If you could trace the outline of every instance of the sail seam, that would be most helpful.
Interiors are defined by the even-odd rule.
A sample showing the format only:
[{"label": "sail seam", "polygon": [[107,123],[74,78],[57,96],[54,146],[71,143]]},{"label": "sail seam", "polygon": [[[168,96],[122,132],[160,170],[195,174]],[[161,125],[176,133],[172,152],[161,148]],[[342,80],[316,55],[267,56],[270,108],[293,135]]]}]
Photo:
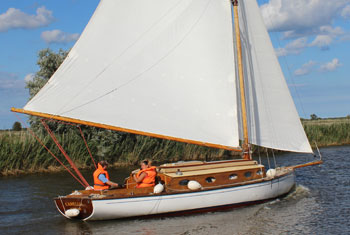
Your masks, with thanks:
[{"label": "sail seam", "polygon": [[195,27],[200,21],[204,15],[204,14],[207,10],[210,4],[211,0],[208,0],[206,6],[198,18],[190,28],[189,30],[179,42],[171,48],[168,52],[152,65],[147,68],[143,71],[131,79],[127,82],[113,89],[108,92],[101,95],[100,96],[85,103],[77,106],[73,108],[66,111],[61,112],[60,114],[66,114],[74,110],[76,110],[82,107],[92,103],[114,92],[123,87],[128,85],[133,82],[137,80],[145,73],[151,70],[152,69],[161,62],[174,52],[176,48],[178,48],[185,40],[188,37]]},{"label": "sail seam", "polygon": [[[163,15],[145,31],[144,32],[140,34],[140,36],[125,49],[117,56],[113,59],[111,63],[110,63],[105,67],[92,79],[78,92],[76,96],[74,96],[71,100],[61,107],[59,111],[58,112],[66,107],[69,103],[80,95],[82,91],[83,91],[101,76],[109,67],[115,63],[128,51],[138,42],[149,32],[157,25],[168,15],[183,2],[183,0],[178,2],[168,9],[164,15]],[[104,95],[107,95],[115,91],[117,89],[115,89]],[[99,97],[95,99],[98,99],[103,97]],[[64,114],[65,112],[61,113]]]}]

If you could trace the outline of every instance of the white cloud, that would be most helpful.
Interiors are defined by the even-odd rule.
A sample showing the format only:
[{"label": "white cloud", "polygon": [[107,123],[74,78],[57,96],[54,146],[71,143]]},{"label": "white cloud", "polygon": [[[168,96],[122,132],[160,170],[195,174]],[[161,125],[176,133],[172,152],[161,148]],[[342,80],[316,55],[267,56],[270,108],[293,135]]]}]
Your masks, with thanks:
[{"label": "white cloud", "polygon": [[0,90],[3,89],[24,89],[25,85],[23,81],[22,80],[18,80],[4,79],[2,80],[0,80]]},{"label": "white cloud", "polygon": [[33,81],[35,74],[31,73],[30,73],[26,75],[24,79],[25,82],[28,82]]},{"label": "white cloud", "polygon": [[[287,44],[285,48],[277,48],[275,53],[279,56],[285,56],[291,54],[300,54],[305,48],[310,47],[318,47],[322,49],[323,50],[328,50],[330,46],[334,41],[334,40],[339,38],[342,36],[344,39],[345,37],[341,35],[345,34],[342,28],[340,27],[335,27],[335,28],[329,25],[325,25],[318,28],[318,33],[311,43],[307,44],[307,37],[302,37],[298,38],[291,42],[292,43]],[[284,38],[289,38],[293,35],[287,33],[292,33],[294,32],[289,31],[284,34],[288,36]],[[295,33],[292,37],[296,36]]]},{"label": "white cloud", "polygon": [[286,45],[285,48],[277,48],[276,51],[277,56],[285,56],[291,54],[299,54],[308,46],[307,41],[307,37],[303,37],[295,40],[294,40]]},{"label": "white cloud", "polygon": [[48,31],[42,32],[41,37],[46,43],[66,43],[70,42],[75,41],[79,38],[79,34],[71,34],[63,32],[60,30],[50,30],[52,31]]},{"label": "white cloud", "polygon": [[10,79],[14,80],[18,79],[18,76],[16,74],[12,73],[4,72],[0,71],[0,81],[9,79],[12,80]]},{"label": "white cloud", "polygon": [[337,58],[334,58],[333,60],[329,62],[322,65],[321,65],[320,69],[322,69],[320,70],[326,72],[329,71],[333,71],[339,67],[342,66],[342,65]]},{"label": "white cloud", "polygon": [[296,76],[300,76],[309,74],[312,70],[312,69],[316,63],[317,62],[311,61],[309,61],[309,62],[302,65],[301,68],[298,69],[294,71],[294,73]]},{"label": "white cloud", "polygon": [[319,33],[321,34],[325,34],[333,37],[338,36],[344,34],[344,32],[342,28],[338,26],[338,27],[333,28],[333,27],[329,25],[327,25],[319,27]]},{"label": "white cloud", "polygon": [[21,10],[13,8],[9,8],[6,12],[0,15],[0,32],[4,32],[9,30],[18,28],[27,29],[37,28],[49,25],[55,19],[52,15],[52,11],[47,10],[45,7],[41,7],[36,10],[36,15],[30,15],[21,11]]},{"label": "white cloud", "polygon": [[313,42],[308,45],[311,46],[315,46],[319,47],[324,50],[328,49],[330,44],[332,43],[333,39],[331,36],[327,35],[320,35],[316,36],[316,37]]},{"label": "white cloud", "polygon": [[342,41],[350,41],[350,35],[348,34],[349,35],[345,35],[339,39]]},{"label": "white cloud", "polygon": [[17,75],[12,73],[2,72],[0,72],[0,90],[7,89],[24,89],[25,85],[24,81],[23,80],[19,80]]},{"label": "white cloud", "polygon": [[350,0],[325,1],[323,0],[292,0],[294,1],[286,0],[270,0],[269,2],[261,6],[262,13],[265,23],[270,31],[285,32],[285,37],[298,37],[318,34],[320,31],[322,26],[327,26],[341,13],[346,5],[350,3]]},{"label": "white cloud", "polygon": [[348,5],[342,10],[341,15],[342,17],[346,19],[350,19],[350,5]]}]

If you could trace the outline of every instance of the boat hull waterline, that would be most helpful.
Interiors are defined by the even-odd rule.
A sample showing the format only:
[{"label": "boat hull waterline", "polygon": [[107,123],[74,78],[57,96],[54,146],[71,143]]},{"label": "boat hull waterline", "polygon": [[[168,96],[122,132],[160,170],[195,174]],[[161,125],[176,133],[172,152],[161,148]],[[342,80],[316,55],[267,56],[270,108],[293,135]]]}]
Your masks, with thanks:
[{"label": "boat hull waterline", "polygon": [[201,191],[162,195],[156,195],[140,197],[136,197],[112,199],[82,199],[76,198],[74,202],[69,198],[60,197],[55,200],[56,205],[61,214],[70,219],[73,219],[66,215],[63,203],[67,205],[84,205],[89,204],[82,214],[75,219],[90,220],[101,220],[118,219],[132,217],[144,217],[161,215],[184,214],[207,211],[214,211],[260,203],[269,200],[283,196],[290,192],[295,184],[295,177],[294,170],[282,176],[266,181],[240,186],[236,186],[227,188]]}]

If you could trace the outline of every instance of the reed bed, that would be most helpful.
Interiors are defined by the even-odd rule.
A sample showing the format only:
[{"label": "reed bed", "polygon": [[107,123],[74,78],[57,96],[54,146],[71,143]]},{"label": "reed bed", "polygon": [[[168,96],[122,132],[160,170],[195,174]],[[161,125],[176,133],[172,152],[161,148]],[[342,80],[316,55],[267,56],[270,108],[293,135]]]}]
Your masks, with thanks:
[{"label": "reed bed", "polygon": [[[103,130],[96,129],[94,130],[85,130],[84,134],[95,161],[106,160],[117,165],[134,165],[138,164],[140,160],[147,158],[153,160],[156,164],[168,162],[187,160],[213,160],[237,157],[234,153],[227,151],[171,141]],[[13,131],[0,131],[0,174],[3,175],[32,172],[62,170],[63,168],[33,136],[27,130],[17,132]],[[310,142],[314,147],[316,142],[319,147],[326,146],[350,144],[350,119],[345,119],[317,120],[303,120],[303,125]],[[55,134],[58,140],[68,154],[79,168],[93,168],[93,164],[82,138],[78,132],[69,128],[60,134]],[[58,158],[68,166],[67,162],[54,143],[48,135],[44,134],[38,134],[41,140]]]},{"label": "reed bed", "polygon": [[[96,133],[90,136],[85,136],[95,161],[106,160],[116,165],[138,165],[141,160],[146,158],[152,160],[157,164],[168,161],[191,160],[210,160],[217,159],[226,155],[226,151],[182,143],[129,134],[118,133],[107,131],[103,131],[103,135]],[[64,169],[44,147],[27,131],[14,132],[14,131],[0,132],[0,174],[4,175],[35,172],[63,170]],[[93,168],[94,166],[91,158],[87,150],[84,142],[80,134],[69,129],[67,132],[55,136],[78,168]],[[40,134],[39,137],[44,144],[70,169],[69,165],[49,135]]]},{"label": "reed bed", "polygon": [[327,122],[322,124],[316,120],[314,124],[310,123],[304,123],[304,128],[310,142],[314,148],[316,142],[318,146],[322,146],[343,145],[350,144],[350,121],[346,122]]},{"label": "reed bed", "polygon": [[[16,132],[10,131],[0,132],[0,174],[4,175],[28,172],[46,171],[49,170],[60,169],[60,165],[40,143],[27,131],[22,131]],[[67,152],[79,167],[84,167],[89,160],[85,157],[87,154],[84,143],[79,143],[75,135],[62,134],[56,137],[60,142]],[[65,163],[64,157],[60,154],[59,150],[48,135],[40,135],[38,136],[45,146],[47,146],[61,161]]]}]

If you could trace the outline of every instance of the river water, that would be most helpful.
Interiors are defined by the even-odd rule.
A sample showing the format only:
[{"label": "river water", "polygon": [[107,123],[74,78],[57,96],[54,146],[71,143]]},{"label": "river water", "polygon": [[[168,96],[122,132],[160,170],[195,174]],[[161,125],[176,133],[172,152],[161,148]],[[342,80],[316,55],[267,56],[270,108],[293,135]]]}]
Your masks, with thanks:
[{"label": "river water", "polygon": [[[278,234],[350,234],[350,161],[346,161],[350,154],[350,146],[322,148],[321,151],[325,163],[320,166],[315,166],[297,169],[297,188],[290,194],[284,198],[253,206],[222,212],[218,212],[187,216],[156,219],[128,219],[120,220],[87,222],[67,220],[56,209],[52,198],[58,195],[65,195],[76,189],[81,188],[67,172],[55,173],[46,173],[13,177],[0,177],[0,234],[143,234],[147,235],[180,234]],[[302,156],[294,154],[282,154],[276,156],[277,164],[286,165],[299,164],[311,160],[313,156]],[[122,168],[110,171],[112,180],[119,182],[130,173],[131,168]],[[87,179],[92,182],[91,172],[83,172]]]}]

